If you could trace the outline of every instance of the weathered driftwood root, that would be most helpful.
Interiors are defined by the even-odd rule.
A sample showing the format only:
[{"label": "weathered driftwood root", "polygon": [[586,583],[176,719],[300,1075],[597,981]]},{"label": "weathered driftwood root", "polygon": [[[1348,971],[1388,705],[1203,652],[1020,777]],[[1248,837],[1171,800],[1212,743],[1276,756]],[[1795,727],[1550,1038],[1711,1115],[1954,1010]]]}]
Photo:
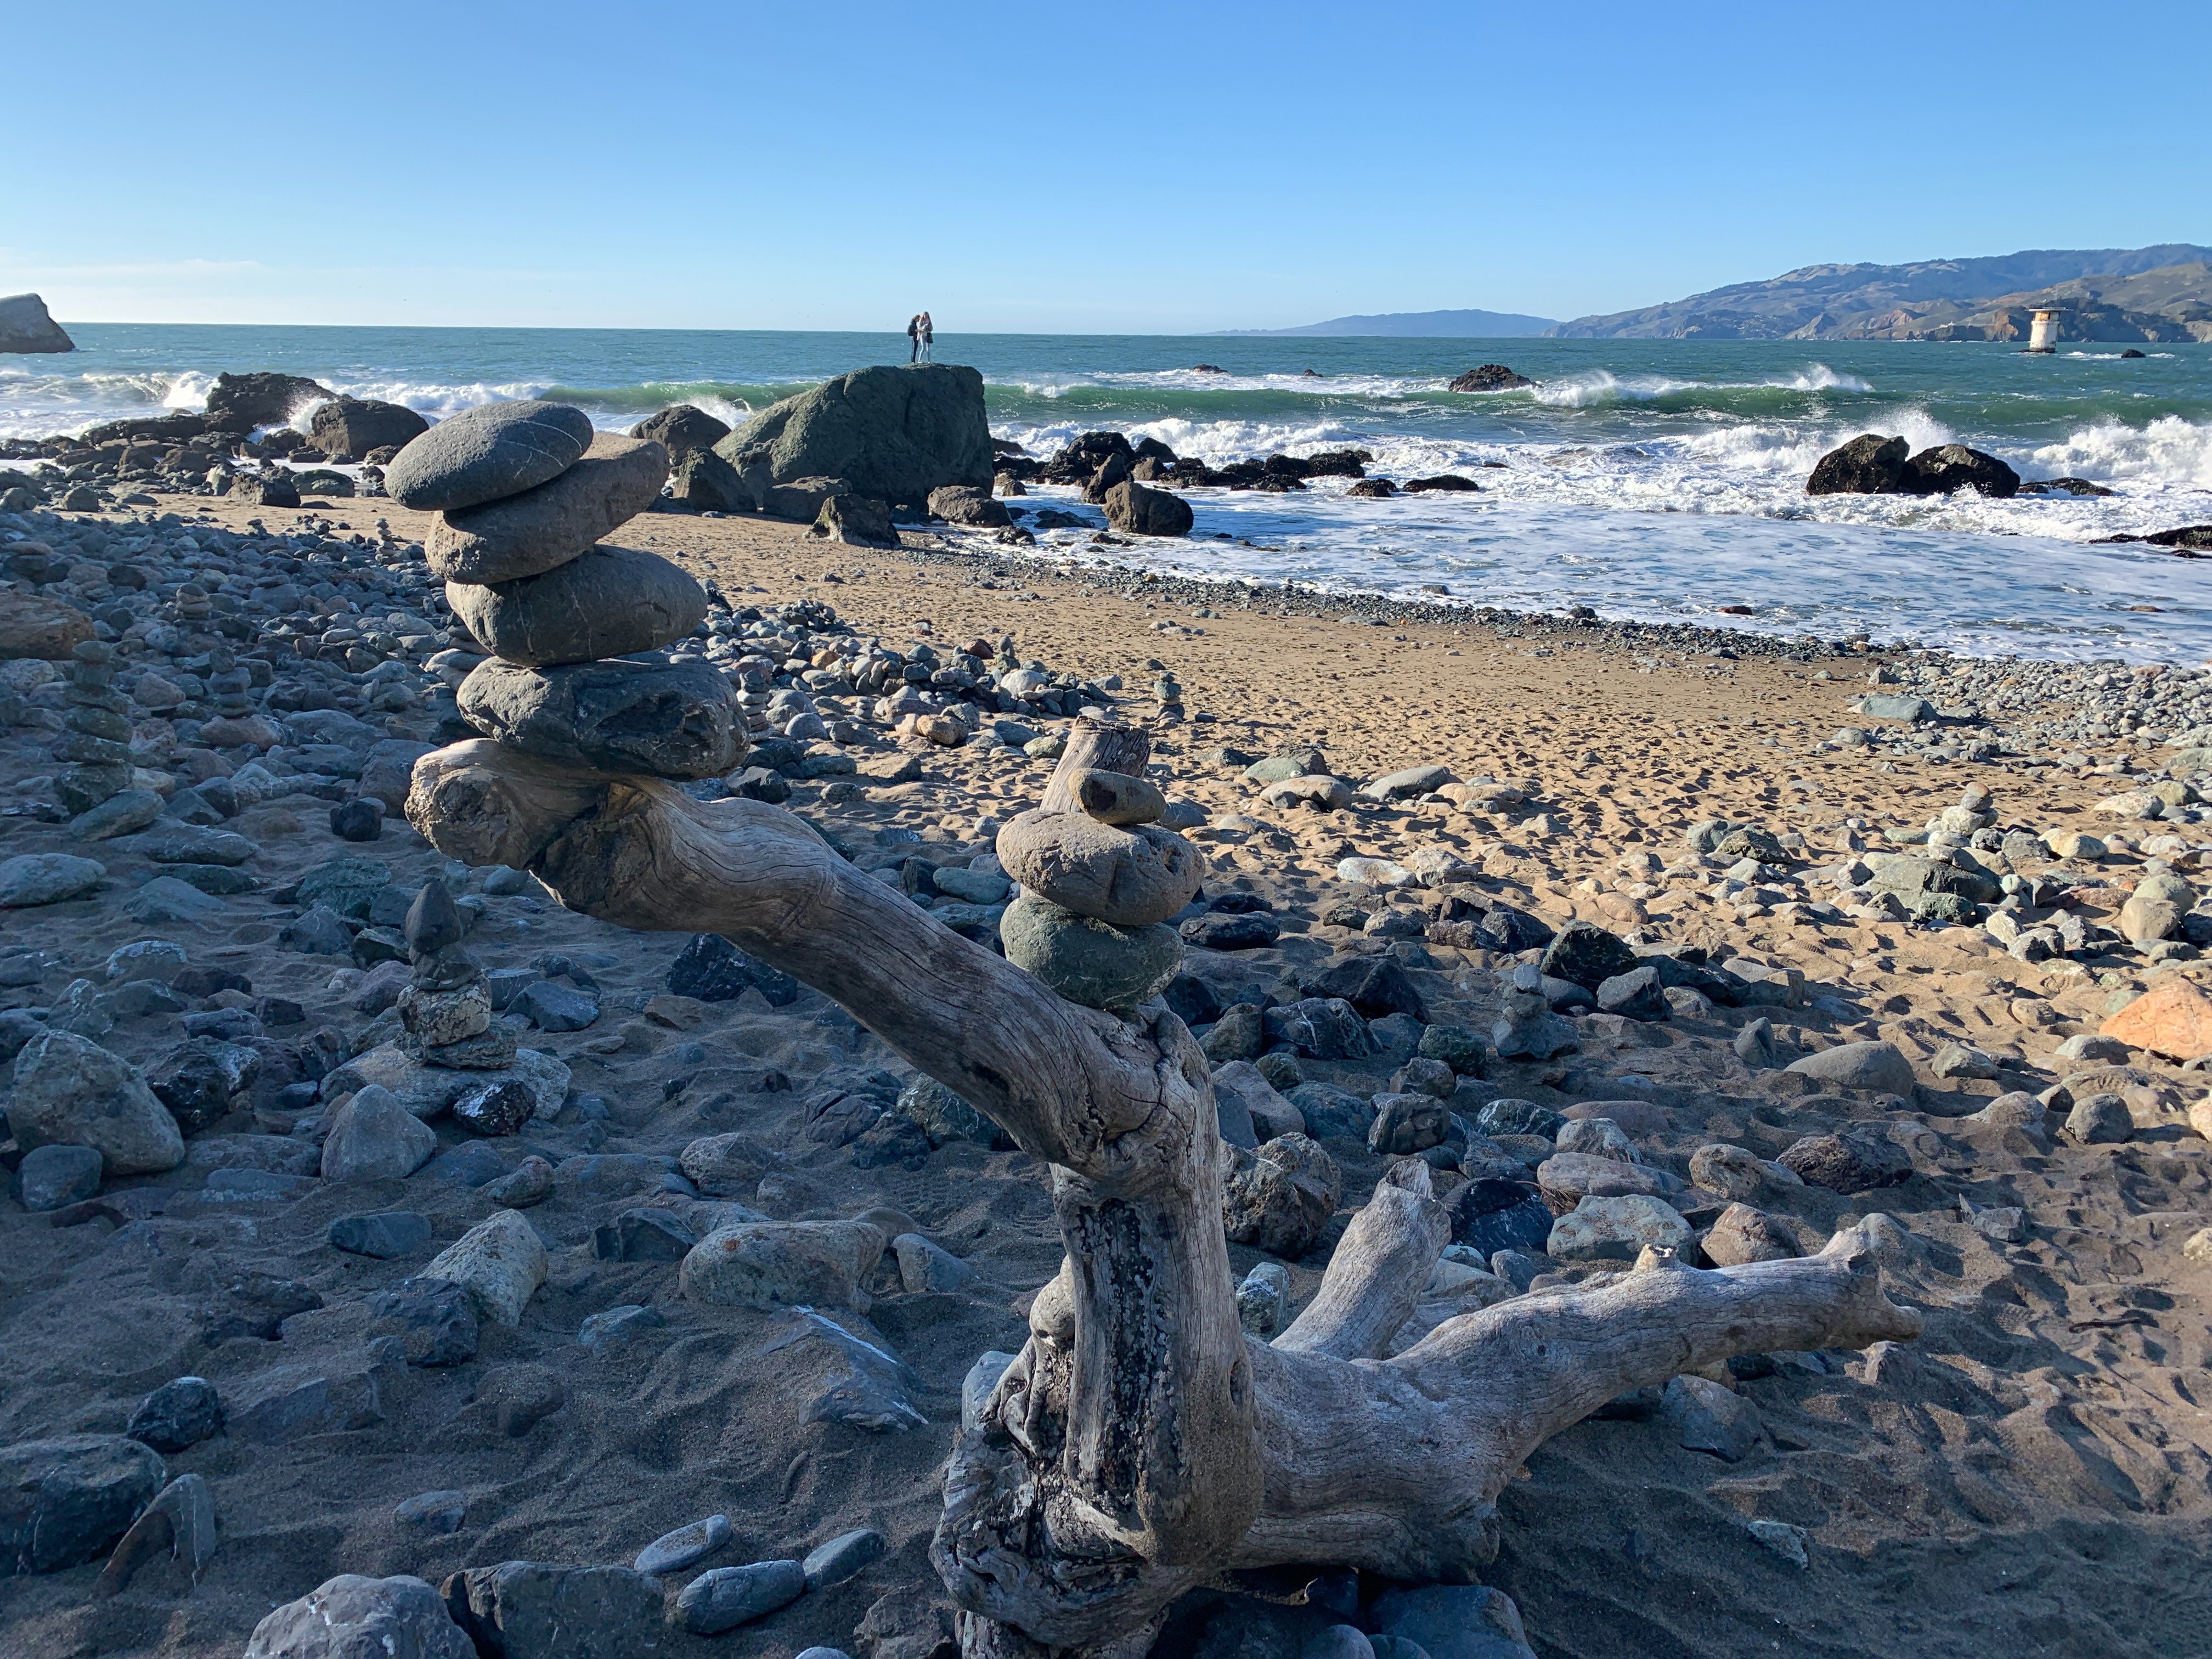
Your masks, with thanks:
[{"label": "weathered driftwood root", "polygon": [[[1054,1198],[1069,1251],[1061,1279],[1037,1297],[1030,1338],[953,1453],[933,1560],[962,1607],[964,1646],[1006,1659],[1063,1650],[1134,1656],[1175,1596],[1228,1568],[1304,1563],[1348,1565],[1409,1581],[1462,1580],[1496,1551],[1496,1494],[1537,1445],[1620,1393],[1747,1352],[1852,1346],[1917,1334],[1918,1315],[1886,1299],[1865,1238],[1846,1231],[1818,1256],[1705,1273],[1657,1257],[1604,1289],[1526,1296],[1445,1322],[1406,1353],[1383,1360],[1449,1234],[1423,1164],[1404,1164],[1348,1227],[1312,1304],[1272,1346],[1249,1340],[1239,1328],[1221,1220],[1220,1148],[1206,1062],[1178,1019],[1157,1005],[1127,1018],[1074,1006],[841,859],[792,814],[743,799],[702,804],[662,783],[578,775],[477,741],[436,751],[417,764],[408,816],[441,850],[468,863],[529,866],[567,906],[636,929],[714,933],[828,994],[914,1064],[963,1095],[1053,1169]],[[1061,772],[1108,751],[1120,770],[1143,764],[1127,733],[1078,730]]]}]

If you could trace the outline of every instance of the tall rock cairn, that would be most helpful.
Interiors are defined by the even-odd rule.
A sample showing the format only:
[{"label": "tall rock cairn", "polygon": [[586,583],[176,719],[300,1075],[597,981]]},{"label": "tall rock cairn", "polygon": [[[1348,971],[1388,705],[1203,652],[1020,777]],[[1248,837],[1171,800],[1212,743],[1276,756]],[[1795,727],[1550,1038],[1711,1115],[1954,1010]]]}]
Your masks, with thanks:
[{"label": "tall rock cairn", "polygon": [[1000,830],[995,848],[1005,869],[1024,890],[1001,918],[1000,934],[1008,959],[1042,980],[1065,999],[1087,1006],[1119,1011],[1138,1006],[1164,989],[1181,967],[1183,944],[1168,921],[1194,898],[1204,877],[1205,861],[1192,843],[1158,823],[1167,805],[1160,791],[1139,775],[1149,755],[1149,739],[1139,729],[1079,720],[1040,807],[1018,815]]},{"label": "tall rock cairn", "polygon": [[461,715],[488,737],[531,756],[596,773],[690,780],[725,775],[742,760],[748,746],[730,681],[705,660],[672,662],[656,653],[692,633],[707,616],[708,595],[694,578],[655,554],[602,544],[602,538],[653,504],[668,475],[667,453],[659,442],[596,432],[580,410],[542,401],[483,404],[444,421],[406,444],[386,470],[386,489],[402,505],[439,514],[425,548],[430,571],[444,579],[452,611],[491,654],[469,674],[457,693]]}]

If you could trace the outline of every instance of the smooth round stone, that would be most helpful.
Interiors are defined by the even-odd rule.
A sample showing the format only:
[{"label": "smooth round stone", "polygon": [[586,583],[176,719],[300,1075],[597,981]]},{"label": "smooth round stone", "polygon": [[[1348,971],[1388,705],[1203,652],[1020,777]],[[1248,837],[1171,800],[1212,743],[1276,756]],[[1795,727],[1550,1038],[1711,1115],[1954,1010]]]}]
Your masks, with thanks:
[{"label": "smooth round stone", "polygon": [[1008,876],[1060,907],[1124,927],[1140,927],[1164,921],[1189,903],[1203,878],[1205,862],[1194,846],[1176,834],[1150,823],[1120,828],[1079,813],[1051,813],[1035,809],[1015,816],[999,833],[995,850]]},{"label": "smooth round stone", "polygon": [[574,560],[544,574],[494,585],[447,583],[447,599],[471,634],[494,654],[525,666],[543,666],[586,662],[653,650],[690,635],[707,616],[707,597],[699,582],[672,563],[649,552],[599,545]]},{"label": "smooth round stone", "polygon": [[724,775],[741,763],[749,746],[730,682],[720,670],[705,662],[665,665],[601,661],[532,670],[493,657],[473,669],[456,694],[460,714],[476,728],[509,747],[544,758],[606,771],[688,780]]},{"label": "smooth round stone", "polygon": [[513,495],[552,480],[581,459],[593,439],[593,428],[582,410],[535,399],[481,405],[448,418],[407,442],[385,470],[385,488],[403,506],[421,510],[459,510]]},{"label": "smooth round stone", "polygon": [[1183,945],[1174,928],[1159,924],[1125,928],[1075,913],[1027,893],[1009,906],[1000,921],[1000,933],[1007,959],[1039,978],[1066,1000],[1094,1008],[1115,1009],[1137,1006],[1159,993],[1180,969]]},{"label": "smooth round stone", "polygon": [[488,585],[539,574],[573,561],[604,537],[647,509],[658,496],[669,472],[666,452],[659,443],[599,433],[582,459],[552,480],[516,495],[443,515],[427,538],[426,557],[432,574],[444,580]]},{"label": "smooth round stone", "polygon": [[23,1156],[18,1173],[20,1198],[25,1210],[33,1212],[50,1212],[94,1196],[99,1189],[105,1164],[101,1153],[93,1147],[54,1143],[36,1148]]},{"label": "smooth round stone", "polygon": [[781,1560],[711,1570],[687,1585],[677,1598],[676,1613],[683,1628],[699,1635],[719,1634],[771,1613],[798,1598],[806,1589],[804,1571],[799,1561]]}]

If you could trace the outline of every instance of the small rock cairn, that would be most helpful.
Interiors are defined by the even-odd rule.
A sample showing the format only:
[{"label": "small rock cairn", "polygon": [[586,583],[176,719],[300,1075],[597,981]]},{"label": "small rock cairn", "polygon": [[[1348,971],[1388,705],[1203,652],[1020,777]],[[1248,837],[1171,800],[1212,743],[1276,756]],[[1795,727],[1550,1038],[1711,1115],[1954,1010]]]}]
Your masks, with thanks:
[{"label": "small rock cairn", "polygon": [[1081,719],[1040,807],[1016,816],[999,834],[996,852],[1006,869],[1024,889],[1001,920],[1000,934],[1008,959],[1041,979],[1065,999],[1084,1006],[1116,1011],[1134,1007],[1161,992],[1180,969],[1183,944],[1167,921],[1191,901],[1203,879],[1204,860],[1188,841],[1158,824],[1167,805],[1161,791],[1139,775],[1149,755],[1149,740],[1140,730]]},{"label": "small rock cairn", "polygon": [[667,453],[659,442],[596,432],[580,410],[537,400],[482,405],[442,422],[405,445],[386,471],[386,490],[404,506],[438,512],[425,553],[454,613],[491,655],[470,672],[456,695],[461,715],[486,736],[519,751],[584,771],[688,780],[725,775],[741,761],[748,746],[731,682],[706,660],[672,662],[653,654],[691,634],[707,617],[708,598],[699,582],[669,562],[646,551],[602,544],[601,538],[652,505],[668,474]]},{"label": "small rock cairn", "polygon": [[[495,1022],[488,976],[461,942],[466,924],[444,882],[434,879],[422,889],[405,917],[404,932],[412,964],[411,981],[401,993],[398,1008],[405,1033],[399,1045],[407,1056],[427,1066],[458,1071],[503,1071],[516,1063],[518,1044],[512,1028]],[[453,1106],[456,1118],[478,1135],[514,1133],[533,1115],[536,1097],[527,1082],[506,1077],[464,1091]]]},{"label": "small rock cairn", "polygon": [[130,787],[133,763],[130,744],[131,727],[129,700],[112,690],[114,647],[88,639],[73,646],[64,695],[69,708],[63,720],[66,736],[58,752],[66,763],[56,776],[56,793],[72,814],[83,812]]}]

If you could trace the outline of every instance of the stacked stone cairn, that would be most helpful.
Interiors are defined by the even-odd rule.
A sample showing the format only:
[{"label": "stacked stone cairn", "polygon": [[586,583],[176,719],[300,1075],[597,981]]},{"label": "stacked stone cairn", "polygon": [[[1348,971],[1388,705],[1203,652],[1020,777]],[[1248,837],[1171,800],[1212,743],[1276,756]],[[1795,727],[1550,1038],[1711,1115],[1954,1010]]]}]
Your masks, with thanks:
[{"label": "stacked stone cairn", "polygon": [[1000,934],[1006,956],[1071,1002],[1116,1012],[1138,1006],[1162,991],[1182,965],[1182,941],[1168,921],[1194,898],[1203,878],[1204,860],[1189,842],[1158,824],[1166,804],[1158,788],[1138,776],[1090,766],[1063,767],[1042,807],[1018,814],[1000,832],[996,843],[1000,861],[1024,890],[1001,918]]},{"label": "stacked stone cairn", "polygon": [[64,721],[66,734],[58,753],[66,763],[56,775],[56,795],[72,814],[84,812],[131,787],[132,775],[131,702],[112,689],[114,647],[88,639],[73,646],[64,696],[69,706]]},{"label": "stacked stone cairn", "polygon": [[[398,1044],[406,1056],[427,1066],[463,1072],[503,1072],[515,1064],[519,1047],[512,1027],[495,1021],[488,975],[462,943],[466,923],[445,883],[434,879],[420,890],[405,917],[404,933],[413,968],[410,984],[402,990],[397,1008],[405,1031]],[[536,1104],[535,1091],[525,1082],[509,1076],[463,1091],[453,1107],[455,1117],[476,1134],[514,1134],[532,1116]]]},{"label": "stacked stone cairn", "polygon": [[660,442],[596,432],[581,410],[542,401],[484,404],[446,420],[405,445],[386,470],[386,489],[404,506],[438,512],[425,553],[456,617],[491,654],[471,672],[456,693],[460,714],[485,736],[526,754],[586,771],[690,781],[726,774],[742,760],[748,746],[730,681],[703,658],[672,661],[662,653],[704,623],[708,598],[696,580],[655,554],[602,544],[600,539],[654,503],[668,475],[668,454]]}]

